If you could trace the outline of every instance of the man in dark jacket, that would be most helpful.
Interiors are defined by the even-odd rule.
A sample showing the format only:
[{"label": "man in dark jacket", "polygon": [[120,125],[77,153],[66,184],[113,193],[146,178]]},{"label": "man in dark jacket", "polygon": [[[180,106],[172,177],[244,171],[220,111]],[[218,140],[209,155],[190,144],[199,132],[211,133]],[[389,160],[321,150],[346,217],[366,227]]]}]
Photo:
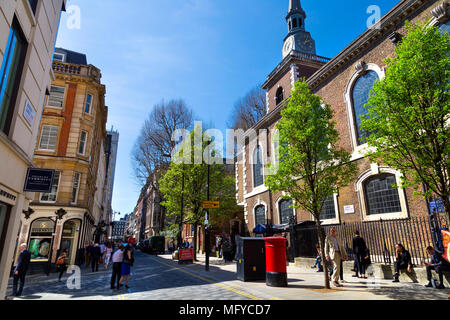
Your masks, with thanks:
[{"label": "man in dark jacket", "polygon": [[367,248],[366,244],[364,240],[360,235],[359,230],[355,231],[355,235],[352,242],[353,252],[355,256],[356,268],[356,272],[355,277],[359,277],[366,278],[365,273],[365,268],[364,261],[367,255]]},{"label": "man in dark jacket", "polygon": [[99,258],[100,260],[101,254],[101,250],[97,242],[93,247],[90,248],[90,252],[89,252],[91,263],[92,268],[92,272],[98,272]]},{"label": "man in dark jacket", "polygon": [[[26,251],[27,246],[25,243],[20,245],[20,253],[17,264],[14,270],[13,291],[13,296],[14,296],[18,297],[22,295],[22,293],[24,286],[26,273],[28,269],[31,257],[31,253],[27,250]],[[17,290],[18,283],[20,280],[19,290]]]},{"label": "man in dark jacket", "polygon": [[427,252],[430,256],[430,263],[425,263],[426,267],[428,280],[430,282],[425,287],[433,287],[431,280],[432,280],[432,275],[431,271],[434,270],[438,273],[439,279],[439,284],[438,289],[445,289],[443,282],[443,271],[450,270],[450,264],[443,258],[441,253],[434,249],[434,248],[430,246],[427,248]]}]

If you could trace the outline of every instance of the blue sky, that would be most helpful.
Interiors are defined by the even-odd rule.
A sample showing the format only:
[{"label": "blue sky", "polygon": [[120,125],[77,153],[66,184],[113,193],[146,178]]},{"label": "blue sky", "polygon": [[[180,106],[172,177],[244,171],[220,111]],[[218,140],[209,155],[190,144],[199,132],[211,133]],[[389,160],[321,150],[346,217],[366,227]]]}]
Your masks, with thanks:
[{"label": "blue sky", "polygon": [[[106,103],[109,108],[108,129],[114,126],[120,133],[119,149],[113,198],[113,209],[124,214],[134,209],[140,191],[133,177],[130,158],[132,147],[143,123],[153,106],[163,100],[183,98],[201,120],[212,124],[219,129],[224,131],[234,102],[255,86],[262,83],[281,60],[282,41],[287,33],[285,17],[288,10],[288,0],[95,0],[69,0],[67,6],[74,5],[80,7],[81,29],[68,28],[68,20],[74,17],[72,12],[63,13],[56,46],[85,53],[89,62],[102,70],[102,81],[106,86]],[[372,5],[378,5],[383,15],[397,4],[398,0],[363,0],[333,1],[301,0],[302,5],[307,14],[306,27],[316,42],[317,54],[331,59],[366,29],[369,16],[366,9]]]}]

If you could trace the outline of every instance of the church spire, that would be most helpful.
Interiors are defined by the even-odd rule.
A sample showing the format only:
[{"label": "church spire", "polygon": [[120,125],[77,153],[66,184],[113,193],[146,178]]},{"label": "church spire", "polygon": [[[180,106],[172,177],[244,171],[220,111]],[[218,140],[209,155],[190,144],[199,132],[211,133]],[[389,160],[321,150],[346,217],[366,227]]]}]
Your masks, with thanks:
[{"label": "church spire", "polygon": [[300,2],[300,0],[290,0],[289,5],[289,12],[297,10],[302,10]]},{"label": "church spire", "polygon": [[311,37],[310,33],[306,31],[305,26],[306,13],[301,6],[300,0],[289,0],[289,11],[286,17],[286,19],[288,26],[288,33],[284,40],[283,53],[283,58],[289,54],[293,50],[304,53],[315,55],[316,53],[314,40]]}]

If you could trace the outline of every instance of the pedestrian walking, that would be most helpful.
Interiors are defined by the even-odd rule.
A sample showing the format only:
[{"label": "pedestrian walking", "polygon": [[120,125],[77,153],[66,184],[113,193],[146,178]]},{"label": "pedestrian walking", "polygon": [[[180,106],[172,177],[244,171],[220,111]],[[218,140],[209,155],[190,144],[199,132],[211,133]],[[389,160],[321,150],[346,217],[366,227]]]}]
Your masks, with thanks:
[{"label": "pedestrian walking", "polygon": [[100,260],[101,255],[101,251],[98,243],[96,243],[92,248],[91,246],[90,254],[89,252],[91,262],[92,272],[98,272],[99,258]]},{"label": "pedestrian walking", "polygon": [[119,284],[120,282],[122,269],[123,257],[124,245],[120,244],[117,251],[116,250],[112,256],[113,267],[112,265],[111,289],[116,289],[116,287],[119,288]]},{"label": "pedestrian walking", "polygon": [[341,271],[341,261],[345,261],[348,258],[346,254],[345,248],[342,244],[337,237],[337,233],[335,228],[331,228],[330,233],[326,238],[325,245],[325,254],[327,261],[332,261],[333,267],[333,273],[332,278],[334,286],[339,287],[343,286],[339,282],[340,275]]},{"label": "pedestrian walking", "polygon": [[394,264],[395,273],[393,282],[400,282],[399,279],[400,272],[401,270],[405,270],[409,273],[411,273],[413,268],[411,256],[410,254],[405,248],[402,244],[398,243],[396,246],[396,260]]},{"label": "pedestrian walking", "polygon": [[354,277],[367,279],[366,275],[365,274],[365,265],[364,261],[366,260],[367,256],[367,248],[365,240],[361,237],[359,231],[357,230],[356,229],[355,234],[352,243],[352,247],[356,264],[356,269]]},{"label": "pedestrian walking", "polygon": [[108,269],[112,254],[113,250],[111,242],[106,245],[106,247],[103,259],[104,264],[104,268],[107,270]]},{"label": "pedestrian walking", "polygon": [[129,287],[128,284],[131,271],[131,267],[132,267],[134,262],[133,251],[132,247],[129,245],[127,245],[123,253],[123,259],[121,275],[122,275],[120,280],[119,281],[118,288],[119,290],[121,286],[124,279],[126,279],[126,283],[125,286],[128,290]]},{"label": "pedestrian walking", "polygon": [[64,248],[61,253],[56,262],[57,270],[59,274],[58,281],[59,282],[61,282],[61,279],[64,273],[67,269],[66,261],[67,259],[68,249],[66,248]]},{"label": "pedestrian walking", "polygon": [[89,267],[91,263],[90,258],[90,252],[92,251],[93,245],[91,241],[87,246],[86,244],[85,251],[85,259],[86,267]]},{"label": "pedestrian walking", "polygon": [[[17,297],[22,296],[22,294],[25,282],[25,278],[29,265],[31,258],[31,253],[27,249],[27,244],[24,243],[19,246],[20,251],[20,255],[19,255],[17,264],[14,270],[13,287],[13,296]],[[17,288],[19,283],[19,290]]]},{"label": "pedestrian walking", "polygon": [[[427,252],[430,256],[430,262],[425,262],[427,274],[427,276],[429,283],[425,287],[434,287],[438,289],[445,289],[443,278],[443,271],[450,271],[450,263],[442,257],[442,253],[437,251],[433,247],[429,246],[427,249]],[[433,286],[431,270],[435,270],[438,274],[439,278],[439,286]]]}]

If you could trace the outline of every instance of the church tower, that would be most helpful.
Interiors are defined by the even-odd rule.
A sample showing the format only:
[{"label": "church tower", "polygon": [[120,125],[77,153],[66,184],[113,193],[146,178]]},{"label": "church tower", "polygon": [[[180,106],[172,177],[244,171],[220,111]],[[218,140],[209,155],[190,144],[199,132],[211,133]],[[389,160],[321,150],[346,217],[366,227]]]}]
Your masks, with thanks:
[{"label": "church tower", "polygon": [[288,33],[284,40],[284,43],[282,53],[284,59],[290,52],[294,50],[298,52],[307,54],[316,55],[316,51],[315,42],[312,38],[309,32],[306,31],[305,26],[306,14],[301,5],[300,0],[289,0],[289,11],[286,17],[286,19],[288,26]]},{"label": "church tower", "polygon": [[301,5],[300,0],[289,0],[289,8],[285,19],[288,27],[288,32],[284,39],[282,54],[283,59],[269,75],[262,87],[267,93],[267,112],[269,113],[279,107],[282,107],[282,103],[286,98],[290,96],[290,92],[296,81],[303,78],[307,79],[330,60],[330,59],[316,55],[316,45],[310,34],[307,30],[305,22],[306,18],[306,14]]}]

